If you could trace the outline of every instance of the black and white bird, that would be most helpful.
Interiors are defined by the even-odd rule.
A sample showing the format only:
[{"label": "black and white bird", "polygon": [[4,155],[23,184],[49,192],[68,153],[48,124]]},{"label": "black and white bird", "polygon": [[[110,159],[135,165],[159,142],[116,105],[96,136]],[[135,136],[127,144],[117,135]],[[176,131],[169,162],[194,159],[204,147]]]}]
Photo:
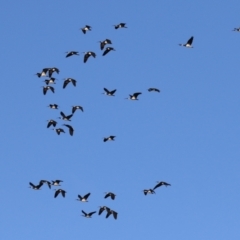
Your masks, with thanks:
[{"label": "black and white bird", "polygon": [[117,51],[112,47],[107,47],[103,53],[102,55],[104,56],[111,51]]},{"label": "black and white bird", "polygon": [[85,35],[87,31],[91,31],[91,26],[87,25],[84,26],[86,27],[81,28],[82,31]]},{"label": "black and white bird", "polygon": [[154,190],[159,187],[163,186],[167,186],[165,187],[170,186],[172,185],[163,181],[161,181],[159,182],[158,183],[153,189]]},{"label": "black and white bird", "polygon": [[114,138],[117,136],[110,136],[103,139],[104,142],[109,141],[114,141]]},{"label": "black and white bird", "polygon": [[52,184],[50,185],[57,186],[61,186],[60,183],[64,181],[60,180],[57,180],[53,181],[52,179]]},{"label": "black and white bird", "polygon": [[75,199],[82,202],[88,202],[88,200],[87,200],[91,193],[89,193],[83,196],[83,197],[80,195],[78,195],[78,199]]},{"label": "black and white bird", "polygon": [[141,93],[142,94],[141,92],[137,92],[132,95],[130,95],[128,96],[130,97],[125,99],[134,100],[139,100],[138,97]]},{"label": "black and white bird", "polygon": [[30,186],[30,188],[32,188],[34,190],[40,190],[40,189],[43,184],[43,183],[40,182],[38,185],[34,185],[33,183],[29,182]]},{"label": "black and white bird", "polygon": [[[58,135],[60,135],[60,133],[65,133],[65,131],[61,128],[56,128],[55,130]],[[54,129],[53,128],[53,130],[54,130]]]},{"label": "black and white bird", "polygon": [[55,198],[59,195],[60,192],[64,198],[65,197],[66,191],[62,189],[58,189],[58,191],[57,189],[54,195],[54,199]]},{"label": "black and white bird", "polygon": [[67,79],[63,79],[65,80],[63,84],[63,88],[67,88],[66,87],[70,82],[72,82],[73,86],[77,87],[76,86],[76,82],[78,82],[74,79],[70,78],[65,78]]},{"label": "black and white bird", "polygon": [[58,68],[54,67],[53,68],[49,68],[48,72],[48,76],[51,78],[53,73],[56,72],[58,75],[60,71]]},{"label": "black and white bird", "polygon": [[73,114],[66,116],[61,110],[60,115],[61,113],[61,117],[58,117],[61,119],[67,121],[72,121],[70,119],[73,115]]},{"label": "black and white bird", "polygon": [[52,109],[58,109],[58,105],[56,104],[49,104],[49,106],[48,107]]},{"label": "black and white bird", "polygon": [[56,127],[57,123],[56,121],[51,119],[51,120],[48,121],[47,128],[49,128],[51,126]]},{"label": "black and white bird", "polygon": [[50,190],[51,188],[51,182],[46,180],[40,180],[39,184],[40,183],[49,185],[48,186]]},{"label": "black and white bird", "polygon": [[55,80],[57,80],[55,78],[52,78],[48,79],[44,80],[44,81],[46,84],[47,85],[51,84],[55,84]]},{"label": "black and white bird", "polygon": [[47,91],[50,90],[54,93],[55,92],[53,87],[51,86],[43,86],[43,94],[46,95]]},{"label": "black and white bird", "polygon": [[126,23],[119,23],[121,24],[113,25],[115,28],[115,29],[122,28],[127,28],[126,25]]},{"label": "black and white bird", "polygon": [[77,109],[78,111],[78,109],[82,111],[83,112],[84,111],[82,106],[76,105],[78,106],[72,106],[72,114],[74,114]]},{"label": "black and white bird", "polygon": [[193,48],[192,45],[192,44],[194,37],[193,36],[187,41],[188,42],[184,44],[180,44],[178,45],[183,46],[189,48]]},{"label": "black and white bird", "polygon": [[155,92],[160,92],[160,90],[156,88],[149,88],[148,91],[150,92],[154,91]]},{"label": "black and white bird", "polygon": [[235,31],[240,32],[240,27],[238,28],[234,28],[233,31]]},{"label": "black and white bird", "polygon": [[152,189],[145,189],[143,190],[144,194],[144,195],[151,194],[155,194],[155,191]]},{"label": "black and white bird", "polygon": [[36,73],[36,74],[40,79],[40,77],[44,77],[47,76],[47,72],[48,72],[50,68],[43,68],[42,72],[40,73]]},{"label": "black and white bird", "polygon": [[113,210],[109,209],[108,208],[106,218],[108,218],[112,213],[114,218],[114,219],[118,219],[117,218],[118,213]]},{"label": "black and white bird", "polygon": [[95,58],[96,56],[96,54],[94,52],[90,51],[86,52],[83,53],[85,53],[84,58],[84,62],[85,64],[90,56],[91,56]]},{"label": "black and white bird", "polygon": [[66,58],[74,55],[79,55],[79,52],[75,51],[71,51],[69,52],[65,52],[67,53]]},{"label": "black and white bird", "polygon": [[107,192],[104,198],[112,197],[110,198],[113,200],[114,200],[116,195],[117,194],[115,194],[111,192]]},{"label": "black and white bird", "polygon": [[91,218],[91,217],[95,212],[96,214],[96,211],[88,213],[87,213],[82,210],[82,213],[85,215],[81,215],[87,218]]},{"label": "black and white bird", "polygon": [[69,133],[72,137],[73,136],[74,130],[72,126],[67,124],[62,124],[65,126],[69,129]]},{"label": "black and white bird", "polygon": [[107,39],[103,40],[105,41],[99,41],[100,43],[100,49],[103,50],[105,46],[106,45],[108,44],[112,44],[111,40]]},{"label": "black and white bird", "polygon": [[105,93],[102,93],[108,96],[116,96],[114,94],[116,91],[116,89],[115,89],[111,91],[107,90],[109,89],[104,88]]},{"label": "black and white bird", "polygon": [[111,209],[105,206],[100,206],[100,208],[98,214],[98,215],[102,215],[101,214],[105,209],[107,211]]}]

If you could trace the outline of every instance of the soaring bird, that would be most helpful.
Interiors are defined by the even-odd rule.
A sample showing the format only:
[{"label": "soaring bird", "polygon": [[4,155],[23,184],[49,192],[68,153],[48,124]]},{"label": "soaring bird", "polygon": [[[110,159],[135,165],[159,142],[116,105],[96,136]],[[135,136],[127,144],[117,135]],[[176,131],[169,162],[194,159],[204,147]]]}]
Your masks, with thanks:
[{"label": "soaring bird", "polygon": [[55,84],[55,80],[57,80],[55,78],[52,78],[48,79],[44,80],[44,81],[47,85],[51,84]]},{"label": "soaring bird", "polygon": [[104,88],[105,93],[102,93],[108,96],[116,96],[114,94],[116,91],[116,89],[115,89],[111,91],[107,90],[109,89]]},{"label": "soaring bird", "polygon": [[78,105],[79,106],[72,106],[72,114],[74,114],[77,109],[78,111],[78,109],[82,111],[83,113],[83,107],[82,107]]},{"label": "soaring bird", "polygon": [[40,182],[38,185],[34,185],[33,183],[29,182],[30,186],[30,188],[32,188],[34,190],[40,190],[40,189],[43,184],[43,183]]},{"label": "soaring bird", "polygon": [[43,183],[47,184],[50,189],[51,189],[51,182],[50,182],[46,180],[40,180],[39,184],[40,183],[45,184]]},{"label": "soaring bird", "polygon": [[49,104],[49,106],[48,107],[52,109],[58,109],[58,105],[56,104]]},{"label": "soaring bird", "polygon": [[101,214],[105,209],[107,211],[111,209],[105,206],[101,206],[98,213],[100,216]]},{"label": "soaring bird", "polygon": [[43,89],[43,94],[46,95],[47,91],[50,90],[54,93],[54,88],[51,86],[44,86]]},{"label": "soaring bird", "polygon": [[87,213],[82,210],[82,213],[85,215],[81,215],[87,218],[91,218],[91,217],[95,212],[96,214],[96,211],[88,213]]},{"label": "soaring bird", "polygon": [[114,138],[117,136],[110,136],[103,139],[104,142],[109,141],[114,141]]},{"label": "soaring bird", "polygon": [[60,180],[57,180],[53,181],[52,179],[52,184],[50,185],[57,186],[61,186],[60,183],[64,181]]},{"label": "soaring bird", "polygon": [[72,82],[73,86],[77,87],[76,86],[76,82],[78,82],[74,79],[70,78],[66,78],[63,84],[63,88],[67,88],[65,87],[69,84],[68,83]]},{"label": "soaring bird", "polygon": [[112,44],[111,40],[107,39],[103,40],[105,41],[99,41],[100,43],[100,49],[103,50],[105,46],[106,45],[108,44]]},{"label": "soaring bird", "polygon": [[123,28],[128,28],[124,25],[126,25],[126,23],[121,23],[117,25],[112,25],[116,28],[114,29]]},{"label": "soaring bird", "polygon": [[152,189],[145,189],[143,190],[144,194],[144,195],[151,194],[155,194],[155,191]]},{"label": "soaring bird", "polygon": [[68,52],[65,53],[67,53],[66,58],[74,55],[78,55],[80,54],[76,51],[72,51]]},{"label": "soaring bird", "polygon": [[160,90],[156,88],[149,88],[148,91],[151,92],[151,91],[160,92]]},{"label": "soaring bird", "polygon": [[118,219],[117,218],[118,213],[113,210],[109,209],[108,211],[107,209],[107,213],[106,218],[108,218],[112,213],[114,218],[114,219]]},{"label": "soaring bird", "polygon": [[72,137],[74,132],[74,131],[73,127],[67,124],[62,124],[67,127],[68,127],[69,131],[69,133]]},{"label": "soaring bird", "polygon": [[54,67],[53,68],[49,68],[48,73],[49,77],[51,78],[53,73],[56,72],[58,75],[60,71],[58,68]]},{"label": "soaring bird", "polygon": [[61,128],[59,128],[55,129],[55,130],[58,135],[60,135],[61,132],[64,133],[66,132]]},{"label": "soaring bird", "polygon": [[86,27],[81,28],[82,31],[85,35],[87,31],[91,31],[91,26],[87,25],[84,26]]},{"label": "soaring bird", "polygon": [[48,129],[52,124],[54,128],[55,126],[56,128],[57,122],[53,120],[49,120],[47,126]]},{"label": "soaring bird", "polygon": [[105,56],[108,52],[113,51],[117,51],[115,49],[111,47],[107,47],[103,53],[102,55]]},{"label": "soaring bird", "polygon": [[162,181],[158,182],[158,184],[152,189],[154,190],[159,187],[163,186],[163,185],[167,187],[167,186],[171,186],[172,185],[163,181]]},{"label": "soaring bird", "polygon": [[116,194],[112,193],[113,192],[110,192],[106,193],[106,194],[104,198],[106,198],[111,197],[112,201],[113,199],[114,201]]},{"label": "soaring bird", "polygon": [[78,199],[75,199],[82,202],[88,202],[88,200],[87,200],[91,193],[89,193],[83,196],[83,197],[80,195],[78,195]]},{"label": "soaring bird", "polygon": [[130,95],[128,96],[130,97],[125,99],[134,100],[140,100],[136,98],[139,96],[137,95],[143,94],[141,92],[137,92],[132,95]]},{"label": "soaring bird", "polygon": [[61,189],[59,189],[57,190],[56,191],[54,195],[54,198],[56,198],[60,192],[64,198],[65,197],[66,191]]},{"label": "soaring bird", "polygon": [[183,46],[189,48],[193,48],[192,45],[192,44],[194,37],[193,36],[187,41],[188,42],[184,44],[180,44],[178,45]]},{"label": "soaring bird", "polygon": [[61,110],[60,115],[61,113],[61,117],[58,117],[61,119],[67,121],[72,121],[70,119],[73,115],[73,114],[66,116]]},{"label": "soaring bird", "polygon": [[93,56],[95,59],[96,55],[94,52],[90,51],[86,52],[83,53],[85,53],[84,58],[84,63],[86,63],[89,57],[92,56]]}]

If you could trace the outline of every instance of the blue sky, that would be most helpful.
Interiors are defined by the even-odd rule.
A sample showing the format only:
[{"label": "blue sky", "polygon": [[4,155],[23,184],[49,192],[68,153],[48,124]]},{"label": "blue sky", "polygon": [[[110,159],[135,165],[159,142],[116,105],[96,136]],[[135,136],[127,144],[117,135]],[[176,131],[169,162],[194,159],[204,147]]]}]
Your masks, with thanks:
[{"label": "blue sky", "polygon": [[[240,218],[239,171],[240,96],[239,91],[240,33],[232,31],[234,27],[240,27],[239,11],[240,7],[239,1],[157,1],[146,2],[142,1],[81,1],[71,0],[61,4],[51,1],[31,2],[23,0],[2,3],[0,57],[2,73],[1,96],[2,100],[0,177],[1,183],[1,233],[2,239],[104,239],[192,239],[240,239],[239,222]],[[74,104],[83,106],[84,112],[76,111],[70,124],[76,129],[73,137],[66,133],[59,136],[53,131],[46,128],[47,120],[56,119],[60,128],[65,122],[58,119],[60,110],[69,115]],[[44,96],[41,88],[46,78],[37,78],[34,74],[46,67],[59,67],[60,75],[53,74],[58,80],[55,86],[55,94],[49,92]],[[40,179],[52,180],[63,179],[62,188],[67,191],[66,198],[59,197],[54,199],[54,190],[49,190],[45,184],[39,192],[28,188],[29,182],[38,183]],[[118,220],[96,215],[91,219],[82,218],[81,209],[87,212],[98,211],[100,205],[105,205],[118,212]],[[98,41],[110,38],[116,50],[103,57]],[[155,187],[156,181],[166,181],[173,186],[157,188],[155,195],[144,196],[142,190]],[[77,88],[70,85],[63,89],[63,79],[69,77],[77,79]],[[98,55],[84,64],[82,52],[93,51]],[[194,35],[193,50],[178,46],[179,42],[184,43]],[[91,192],[88,203],[82,203],[75,200],[78,194],[82,195]],[[104,86],[110,90],[117,89],[115,98],[102,95]],[[123,99],[135,92],[142,92],[137,102]],[[80,51],[80,56],[65,58],[65,51]],[[104,199],[104,192],[116,192],[116,200]],[[87,24],[92,26],[92,31],[84,35],[79,29]],[[127,23],[128,28],[115,30],[113,25],[122,22]],[[115,134],[116,141],[104,143],[102,138]],[[148,87],[160,88],[161,93],[147,92]],[[53,103],[60,105],[59,111],[46,108]]]}]

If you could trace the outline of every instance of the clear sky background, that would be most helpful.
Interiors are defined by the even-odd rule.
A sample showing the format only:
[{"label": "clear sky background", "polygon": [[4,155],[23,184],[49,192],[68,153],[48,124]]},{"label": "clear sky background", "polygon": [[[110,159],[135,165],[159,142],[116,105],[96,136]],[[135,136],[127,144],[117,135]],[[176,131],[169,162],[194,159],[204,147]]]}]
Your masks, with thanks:
[{"label": "clear sky background", "polygon": [[[192,1],[188,0],[176,1],[84,1],[71,0],[62,2],[45,0],[37,1],[2,1],[0,20],[1,36],[0,52],[1,70],[1,157],[0,166],[1,198],[0,211],[1,239],[32,239],[36,240],[51,239],[105,239],[126,240],[131,239],[198,240],[207,239],[230,240],[240,239],[239,149],[240,141],[240,33],[231,31],[240,25],[240,1]],[[75,130],[73,138],[68,133],[58,136],[54,131],[46,128],[48,119],[57,119],[59,128],[64,122],[58,118],[60,111],[70,115],[72,105],[82,105],[85,112],[77,111],[70,122]],[[44,96],[41,88],[46,78],[39,78],[34,74],[46,67],[59,67],[60,75],[53,74],[58,80],[55,86],[55,94],[49,92]],[[63,179],[62,188],[67,191],[66,198],[53,198],[55,186],[50,191],[45,184],[39,192],[29,188],[29,182],[38,183],[40,179],[52,180]],[[92,219],[82,218],[81,211],[98,211],[100,205],[105,205],[118,212],[118,220],[95,214]],[[98,41],[110,38],[116,51],[103,57]],[[144,196],[142,189],[155,187],[156,181],[166,181],[173,186],[157,188],[155,195]],[[63,89],[63,79],[69,77],[77,79],[77,88],[70,85]],[[83,63],[84,51],[94,51],[98,56]],[[82,203],[75,200],[78,194],[82,195],[91,192],[88,203]],[[118,89],[114,98],[102,94],[104,86],[110,90]],[[123,99],[135,92],[142,92],[137,102]],[[187,41],[193,35],[193,50],[178,46]],[[82,55],[65,58],[65,51],[78,50]],[[117,193],[115,201],[103,198],[106,191]],[[92,26],[92,31],[84,35],[79,29],[87,24]],[[116,141],[103,143],[103,136],[116,135]],[[122,22],[127,23],[128,28],[115,30],[113,25]],[[59,110],[53,110],[46,107],[51,103],[59,104]],[[162,93],[148,92],[148,87],[158,87]]]}]

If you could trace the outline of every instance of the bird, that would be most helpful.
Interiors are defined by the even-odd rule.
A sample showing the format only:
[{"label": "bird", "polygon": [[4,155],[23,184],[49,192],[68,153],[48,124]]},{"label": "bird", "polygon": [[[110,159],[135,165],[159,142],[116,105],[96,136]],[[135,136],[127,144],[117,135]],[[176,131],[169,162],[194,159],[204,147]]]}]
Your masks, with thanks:
[{"label": "bird", "polygon": [[116,91],[116,89],[115,89],[111,91],[107,90],[109,89],[104,88],[105,93],[102,93],[108,96],[116,96],[114,94]]},{"label": "bird", "polygon": [[76,106],[72,106],[72,114],[74,114],[77,109],[78,111],[78,109],[82,111],[83,113],[83,107],[82,107],[78,105]]},{"label": "bird", "polygon": [[141,92],[137,92],[132,95],[128,95],[131,97],[125,99],[134,100],[140,100],[136,98],[139,96],[137,95],[143,94]]},{"label": "bird", "polygon": [[87,213],[82,210],[82,213],[85,215],[81,215],[87,218],[91,218],[91,217],[95,212],[96,214],[96,211],[88,213]]},{"label": "bird", "polygon": [[67,127],[68,127],[69,131],[69,133],[72,137],[74,132],[74,131],[73,127],[67,124],[62,124]]},{"label": "bird", "polygon": [[82,31],[85,35],[87,31],[91,31],[91,26],[87,25],[84,26],[86,27],[81,28]]},{"label": "bird", "polygon": [[158,182],[158,184],[152,189],[154,190],[159,187],[163,186],[163,185],[167,187],[167,186],[171,186],[172,185],[163,181],[162,181]]},{"label": "bird", "polygon": [[52,179],[52,184],[50,185],[57,186],[61,186],[60,183],[64,181],[60,180],[57,180],[53,181]]},{"label": "bird", "polygon": [[108,208],[106,218],[108,218],[112,213],[114,218],[114,219],[118,219],[117,218],[118,213],[113,210],[109,209]]},{"label": "bird", "polygon": [[56,104],[49,104],[49,106],[48,107],[52,109],[58,109],[58,105]]},{"label": "bird", "polygon": [[80,54],[76,51],[72,51],[68,52],[65,53],[67,53],[66,58],[74,55],[78,55]]},{"label": "bird", "polygon": [[160,90],[156,88],[149,88],[148,91],[151,92],[151,91],[160,92]]},{"label": "bird", "polygon": [[39,184],[40,183],[45,184],[43,183],[47,184],[50,189],[51,189],[51,182],[50,182],[46,180],[40,180]]},{"label": "bird", "polygon": [[144,194],[144,195],[151,194],[155,194],[155,191],[152,189],[145,189],[143,190]]},{"label": "bird", "polygon": [[[64,133],[66,132],[61,128],[59,128],[55,129],[55,130],[58,135],[60,135],[61,132]],[[53,128],[53,130],[54,130],[54,129]]]},{"label": "bird", "polygon": [[237,31],[240,32],[240,27],[238,28],[234,28],[233,31]]},{"label": "bird", "polygon": [[128,28],[124,25],[126,25],[126,23],[119,23],[121,24],[113,25],[115,28],[115,29],[122,28]]},{"label": "bird", "polygon": [[108,52],[113,51],[117,51],[115,49],[111,47],[107,47],[103,53],[102,55],[105,56]]},{"label": "bird", "polygon": [[103,40],[105,41],[99,41],[100,43],[100,49],[103,50],[105,46],[106,45],[108,44],[112,44],[111,40],[107,39]]},{"label": "bird", "polygon": [[110,192],[106,193],[106,194],[104,198],[106,198],[111,197],[112,201],[113,199],[114,201],[116,194],[112,193],[113,192]]},{"label": "bird", "polygon": [[68,83],[72,82],[73,86],[77,87],[76,86],[76,82],[78,82],[74,79],[70,78],[65,78],[67,79],[63,79],[65,80],[63,84],[63,88],[67,88],[65,87],[69,84]]},{"label": "bird", "polygon": [[100,206],[100,208],[98,214],[98,215],[102,215],[101,214],[105,209],[107,211],[111,209],[105,206]]},{"label": "bird", "polygon": [[192,45],[192,44],[194,37],[193,36],[187,41],[188,42],[184,44],[180,44],[178,45],[183,46],[189,48],[193,48]]},{"label": "bird", "polygon": [[54,88],[51,86],[43,86],[43,94],[46,95],[47,91],[50,90],[54,93]]},{"label": "bird", "polygon": [[70,118],[74,115],[72,114],[67,116],[61,111],[60,113],[62,117],[58,117],[61,119],[67,121],[71,121]]},{"label": "bird", "polygon": [[114,141],[114,138],[117,136],[110,136],[103,139],[104,142],[109,141]]},{"label": "bird", "polygon": [[89,202],[87,200],[91,193],[89,193],[83,196],[83,197],[80,195],[78,195],[78,198],[80,199],[75,199],[82,202]]},{"label": "bird", "polygon": [[85,53],[84,58],[84,63],[86,63],[89,57],[92,56],[93,56],[95,59],[96,55],[94,52],[90,51],[86,52],[83,53]]},{"label": "bird", "polygon": [[52,124],[54,128],[55,126],[56,128],[57,122],[53,120],[49,120],[47,126],[48,129]]},{"label": "bird", "polygon": [[34,185],[33,183],[29,182],[30,186],[30,188],[32,188],[34,190],[40,190],[40,189],[43,184],[43,183],[40,182],[38,185]]},{"label": "bird", "polygon": [[51,84],[55,84],[55,80],[57,80],[55,78],[52,78],[48,79],[44,80],[44,81],[47,85]]},{"label": "bird", "polygon": [[54,67],[53,68],[49,68],[48,72],[48,76],[51,78],[53,73],[56,72],[58,75],[60,71],[58,68]]},{"label": "bird", "polygon": [[65,197],[66,191],[62,189],[58,189],[58,191],[57,189],[54,195],[54,198],[56,198],[60,192],[64,198]]},{"label": "bird", "polygon": [[47,76],[47,72],[48,72],[50,68],[43,68],[41,73],[36,73],[36,74],[39,78],[45,76]]}]

